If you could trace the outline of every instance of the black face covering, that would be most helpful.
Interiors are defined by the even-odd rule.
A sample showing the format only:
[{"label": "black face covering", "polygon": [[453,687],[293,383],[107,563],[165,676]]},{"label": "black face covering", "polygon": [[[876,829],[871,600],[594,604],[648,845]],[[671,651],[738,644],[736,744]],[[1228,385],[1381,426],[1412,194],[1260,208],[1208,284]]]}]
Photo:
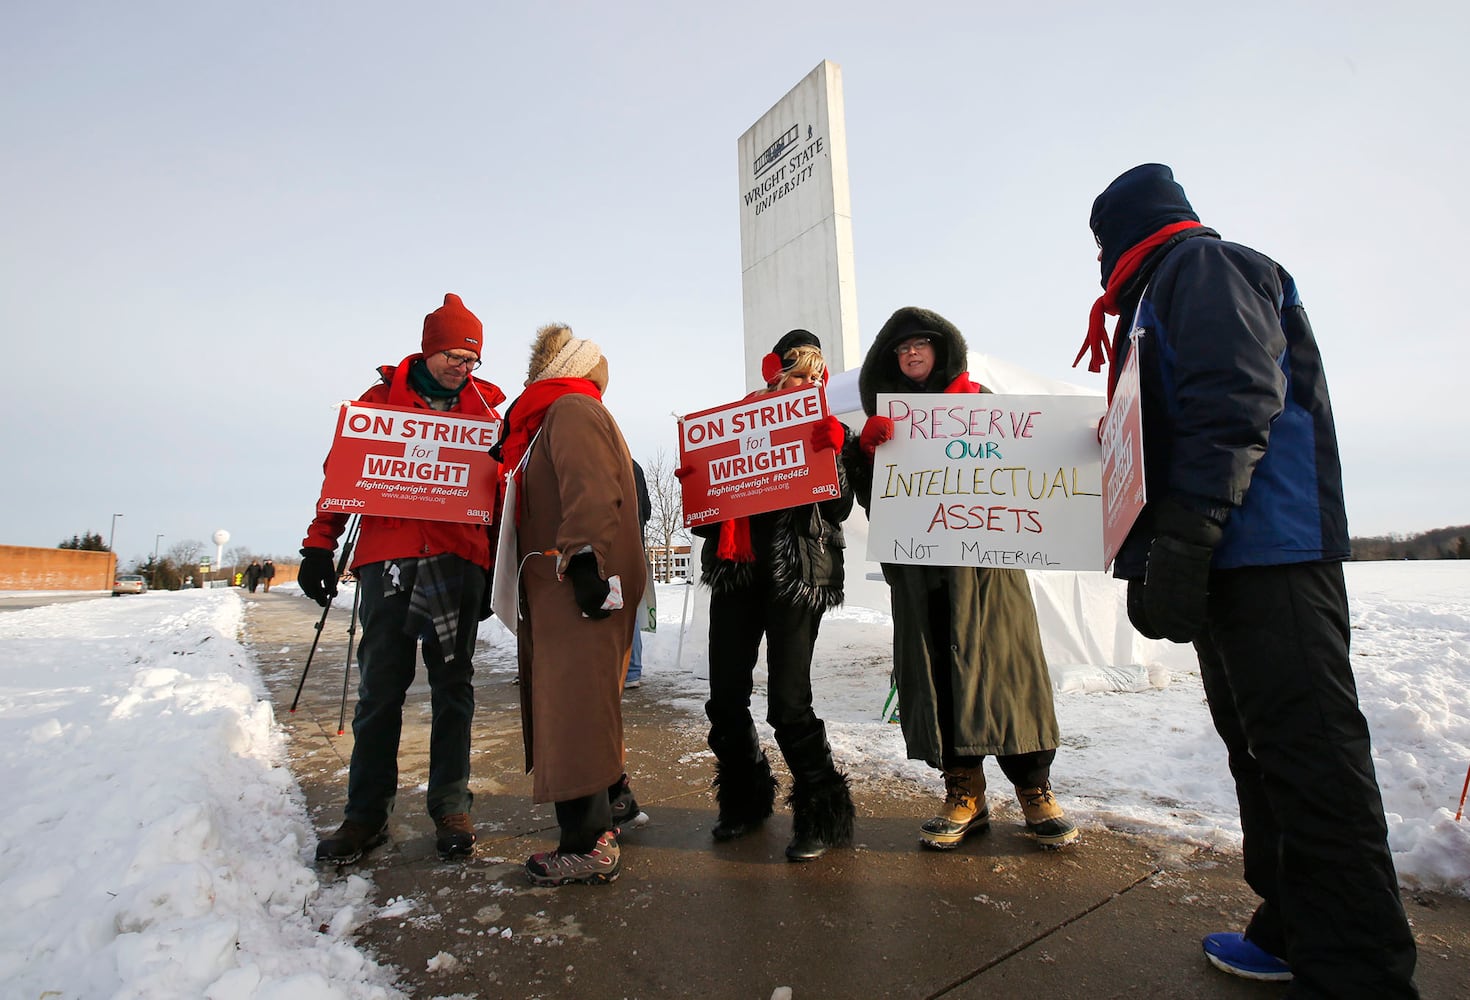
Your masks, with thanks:
[{"label": "black face covering", "polygon": [[1143,164],[1129,170],[1114,180],[1094,202],[1089,223],[1101,250],[1101,283],[1105,287],[1120,257],[1130,248],[1170,223],[1185,221],[1200,222],[1182,188],[1174,179],[1170,167],[1160,164]]}]

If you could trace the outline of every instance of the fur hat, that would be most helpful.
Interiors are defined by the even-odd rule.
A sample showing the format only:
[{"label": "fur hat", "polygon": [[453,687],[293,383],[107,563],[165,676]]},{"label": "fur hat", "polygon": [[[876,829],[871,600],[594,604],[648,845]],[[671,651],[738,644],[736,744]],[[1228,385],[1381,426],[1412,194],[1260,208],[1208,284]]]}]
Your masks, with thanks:
[{"label": "fur hat", "polygon": [[424,319],[422,341],[422,353],[428,355],[442,351],[460,350],[472,352],[479,358],[482,354],[483,327],[480,320],[465,307],[458,295],[447,292],[442,306],[427,315]]},{"label": "fur hat", "polygon": [[762,358],[762,376],[767,385],[777,381],[788,366],[785,356],[792,349],[802,346],[811,346],[821,351],[820,339],[807,330],[798,328],[789,331],[778,340],[770,353]]},{"label": "fur hat", "polygon": [[603,358],[600,348],[593,341],[576,338],[569,327],[558,324],[550,324],[539,329],[533,344],[526,384],[550,378],[586,378],[596,370]]}]

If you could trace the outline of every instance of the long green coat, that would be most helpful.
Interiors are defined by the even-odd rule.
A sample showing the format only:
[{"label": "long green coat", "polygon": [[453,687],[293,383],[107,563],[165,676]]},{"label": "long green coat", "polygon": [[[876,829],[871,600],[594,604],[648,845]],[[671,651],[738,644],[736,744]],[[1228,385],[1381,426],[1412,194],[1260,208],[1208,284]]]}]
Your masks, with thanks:
[{"label": "long green coat", "polygon": [[[894,675],[897,683],[900,721],[909,757],[940,767],[944,757],[934,678],[948,676],[954,707],[952,752],[961,755],[1012,755],[1056,748],[1060,741],[1050,678],[1028,581],[1024,570],[977,567],[945,567],[883,563],[881,568],[891,590],[894,631]],[[929,310],[906,307],[895,313],[879,332],[861,368],[859,383],[864,412],[873,415],[879,392],[942,392],[966,372],[967,346],[957,327]],[[926,386],[920,387],[899,374],[894,346],[920,333],[929,335],[936,348],[936,366]],[[859,502],[869,510],[873,466],[851,442],[843,456]],[[948,604],[949,634],[931,635],[930,597]]]}]

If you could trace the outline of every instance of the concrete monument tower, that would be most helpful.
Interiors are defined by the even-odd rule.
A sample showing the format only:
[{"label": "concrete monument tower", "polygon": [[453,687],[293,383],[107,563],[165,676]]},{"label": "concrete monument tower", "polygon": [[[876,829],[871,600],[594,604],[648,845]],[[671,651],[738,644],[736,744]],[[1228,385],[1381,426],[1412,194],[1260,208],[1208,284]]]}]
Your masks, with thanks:
[{"label": "concrete monument tower", "polygon": [[739,138],[740,217],[743,297],[745,379],[747,391],[763,386],[759,362],[783,332],[802,327],[819,336],[830,372],[838,373],[860,363],[847,155],[840,67],[824,60]]}]

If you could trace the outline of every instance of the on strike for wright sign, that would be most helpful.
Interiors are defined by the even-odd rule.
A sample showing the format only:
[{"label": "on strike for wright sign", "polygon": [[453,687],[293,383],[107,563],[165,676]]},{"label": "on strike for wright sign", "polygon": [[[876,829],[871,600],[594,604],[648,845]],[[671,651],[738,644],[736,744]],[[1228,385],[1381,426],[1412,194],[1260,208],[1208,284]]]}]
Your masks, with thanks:
[{"label": "on strike for wright sign", "polygon": [[332,448],[328,455],[318,510],[468,523],[491,523],[494,514],[498,465],[487,452],[499,435],[500,420],[356,401],[342,405]]},{"label": "on strike for wright sign", "polygon": [[690,527],[809,503],[840,495],[834,451],[813,452],[809,441],[816,424],[829,414],[825,396],[820,384],[747,397],[741,401],[687,415],[679,420],[679,463],[694,470],[682,479],[684,525]]}]

